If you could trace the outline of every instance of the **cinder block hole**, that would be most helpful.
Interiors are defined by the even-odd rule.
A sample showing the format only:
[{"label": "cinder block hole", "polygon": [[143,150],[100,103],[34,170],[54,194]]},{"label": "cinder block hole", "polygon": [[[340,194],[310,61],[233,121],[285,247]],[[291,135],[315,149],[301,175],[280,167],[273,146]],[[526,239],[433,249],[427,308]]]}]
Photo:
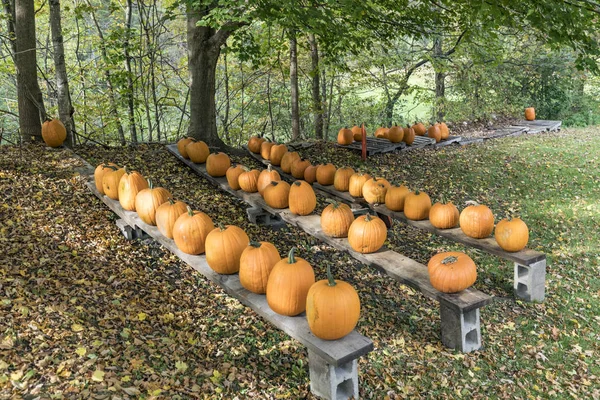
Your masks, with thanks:
[{"label": "cinder block hole", "polygon": [[341,381],[348,378],[348,376],[352,376],[353,368],[353,362],[348,362],[344,364],[336,367],[334,367],[335,374],[338,381]]},{"label": "cinder block hole", "polygon": [[522,283],[518,283],[516,289],[516,293],[517,297],[521,297],[521,298],[525,297],[528,293],[528,286]]},{"label": "cinder block hole", "polygon": [[474,329],[470,331],[465,335],[465,344],[470,345],[475,348],[479,347],[479,337],[477,329]]},{"label": "cinder block hole", "polygon": [[464,324],[467,329],[471,329],[472,327],[476,327],[477,323],[477,310],[473,310],[463,314],[464,316]]},{"label": "cinder block hole", "polygon": [[352,378],[344,381],[337,386],[337,390],[335,396],[335,400],[346,400],[350,398],[358,398],[358,393],[354,393],[354,384]]},{"label": "cinder block hole", "polygon": [[530,272],[530,268],[525,266],[519,265],[518,266],[518,277],[521,278],[526,277]]}]

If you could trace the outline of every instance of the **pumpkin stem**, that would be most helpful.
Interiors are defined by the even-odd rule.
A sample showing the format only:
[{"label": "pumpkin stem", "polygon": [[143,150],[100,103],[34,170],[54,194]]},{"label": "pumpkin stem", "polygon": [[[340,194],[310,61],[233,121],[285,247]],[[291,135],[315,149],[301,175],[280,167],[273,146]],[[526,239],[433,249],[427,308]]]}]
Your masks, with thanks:
[{"label": "pumpkin stem", "polygon": [[295,264],[296,262],[294,254],[296,248],[294,247],[292,247],[288,254],[288,264]]},{"label": "pumpkin stem", "polygon": [[125,166],[123,166],[123,170],[124,170],[126,176],[128,174],[127,167]]},{"label": "pumpkin stem", "polygon": [[445,258],[440,262],[445,265],[449,264],[453,264],[457,262],[458,261],[457,257],[453,256],[449,256]]},{"label": "pumpkin stem", "polygon": [[368,222],[372,220],[372,218],[370,214],[368,212],[365,217],[365,221],[367,221]]},{"label": "pumpkin stem", "polygon": [[327,271],[328,286],[333,287],[337,285],[337,284],[334,279],[332,274],[330,265],[328,262],[327,267],[326,271]]},{"label": "pumpkin stem", "polygon": [[147,182],[148,182],[149,189],[153,189],[153,183],[151,178],[147,178]]},{"label": "pumpkin stem", "polygon": [[293,183],[295,186],[299,186],[301,185],[301,181],[297,180]]},{"label": "pumpkin stem", "polygon": [[171,197],[169,197],[168,200],[169,201],[170,205],[174,205],[175,203],[174,199]]},{"label": "pumpkin stem", "polygon": [[114,170],[112,171],[117,171],[118,169],[119,168],[111,165],[106,165],[102,167],[104,168],[102,169],[106,168]]},{"label": "pumpkin stem", "polygon": [[270,164],[269,163],[267,168],[268,172],[271,172],[272,170],[272,165]]},{"label": "pumpkin stem", "polygon": [[421,193],[419,189],[418,189],[416,190],[415,190],[414,194],[418,196],[419,194],[420,196],[420,192]]},{"label": "pumpkin stem", "polygon": [[339,202],[333,199],[327,198],[325,201],[330,204],[333,205],[334,208],[338,208],[340,204],[339,203]]},{"label": "pumpkin stem", "polygon": [[188,215],[193,217],[194,215],[194,213],[190,206],[188,204],[187,209],[187,211]]},{"label": "pumpkin stem", "polygon": [[271,181],[271,183],[270,184],[274,186],[275,186],[279,183],[276,181]]},{"label": "pumpkin stem", "polygon": [[255,248],[259,248],[261,247],[261,243],[256,241],[251,240],[249,243],[249,245]]},{"label": "pumpkin stem", "polygon": [[225,230],[226,228],[222,222],[220,220],[217,224],[217,225],[221,232]]}]

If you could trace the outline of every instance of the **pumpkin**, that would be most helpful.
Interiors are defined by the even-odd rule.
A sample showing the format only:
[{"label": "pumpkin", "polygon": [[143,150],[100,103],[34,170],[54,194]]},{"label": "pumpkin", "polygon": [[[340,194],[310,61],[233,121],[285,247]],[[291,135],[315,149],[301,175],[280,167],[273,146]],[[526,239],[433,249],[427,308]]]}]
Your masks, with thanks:
[{"label": "pumpkin", "polygon": [[114,167],[118,169],[117,165],[113,163],[103,163],[98,165],[95,169],[94,174],[94,180],[97,191],[101,194],[104,194],[103,184],[102,184],[105,173],[111,171],[115,171],[107,167]]},{"label": "pumpkin", "polygon": [[529,121],[531,121],[535,120],[535,110],[533,107],[529,107],[525,109],[525,119]]},{"label": "pumpkin", "polygon": [[220,274],[233,274],[238,272],[240,268],[240,261],[241,255],[249,243],[249,239],[246,233],[239,227],[232,225],[225,226],[219,222],[218,227],[214,229],[206,236],[205,245],[205,251],[206,261],[210,268]]},{"label": "pumpkin", "polygon": [[187,205],[187,212],[181,214],[178,218],[173,226],[172,232],[174,241],[178,249],[187,254],[197,255],[205,252],[205,242],[208,235],[214,228],[213,222],[209,216],[202,212],[198,211],[194,211]]},{"label": "pumpkin", "polygon": [[315,276],[312,266],[302,258],[294,256],[295,248],[292,248],[286,258],[280,260],[273,268],[268,280],[266,292],[267,303],[273,311],[281,315],[294,316],[299,314],[305,311],[307,295],[310,288],[315,282]]},{"label": "pumpkin", "polygon": [[427,131],[424,125],[420,122],[415,122],[415,124],[411,126],[417,136],[424,136]]},{"label": "pumpkin", "polygon": [[388,132],[387,137],[392,143],[398,143],[402,141],[404,135],[404,131],[402,127],[395,125],[390,128]]},{"label": "pumpkin", "polygon": [[429,218],[429,212],[431,208],[431,200],[429,196],[425,193],[417,190],[414,193],[410,193],[406,196],[404,206],[404,213],[407,218],[411,220],[423,220]]},{"label": "pumpkin", "polygon": [[494,216],[491,210],[486,205],[470,205],[463,210],[460,215],[459,220],[461,230],[468,236],[474,238],[486,238],[491,234],[494,226]]},{"label": "pumpkin", "polygon": [[343,192],[347,192],[349,190],[350,178],[356,172],[350,167],[343,167],[338,169],[337,169],[334,175],[334,188],[339,191]]},{"label": "pumpkin", "polygon": [[441,138],[441,133],[439,128],[437,124],[433,124],[435,125],[430,126],[427,132],[427,136],[430,138],[431,138],[435,139],[436,143],[440,142]]},{"label": "pumpkin", "polygon": [[168,238],[173,239],[173,228],[176,221],[180,215],[186,212],[187,206],[184,202],[178,201],[174,201],[171,197],[169,200],[158,207],[155,214],[156,225],[161,233]]},{"label": "pumpkin", "polygon": [[152,179],[148,179],[148,188],[141,190],[137,195],[135,199],[135,210],[142,221],[149,225],[156,226],[156,219],[155,214],[159,206],[168,201],[171,195],[167,189],[160,187],[153,187]]},{"label": "pumpkin", "polygon": [[333,164],[329,163],[329,164],[318,166],[316,173],[316,179],[318,183],[324,186],[332,185],[334,183],[336,168]]},{"label": "pumpkin", "polygon": [[259,171],[255,169],[251,170],[247,168],[244,168],[244,172],[239,175],[238,182],[241,189],[245,192],[250,193],[254,193],[258,192],[258,179],[260,175]]},{"label": "pumpkin", "polygon": [[354,219],[354,215],[351,209],[347,204],[336,201],[335,200],[327,199],[330,204],[322,211],[320,222],[323,232],[328,236],[338,238],[347,237],[349,229]]},{"label": "pumpkin", "polygon": [[378,251],[383,245],[387,237],[387,228],[385,224],[380,218],[368,214],[357,217],[352,223],[348,232],[348,240],[351,247],[356,251],[363,254],[372,253]]},{"label": "pumpkin", "polygon": [[470,257],[461,252],[445,252],[434,255],[428,262],[428,271],[431,285],[437,290],[444,293],[458,293],[468,288],[475,283],[477,276],[476,265]]},{"label": "pumpkin", "polygon": [[399,212],[404,210],[405,198],[411,192],[406,186],[402,185],[398,186],[396,185],[388,187],[385,197],[385,204],[387,208],[393,211]]},{"label": "pumpkin", "polygon": [[288,150],[286,145],[284,144],[276,144],[271,148],[270,155],[269,159],[274,166],[279,166],[281,163],[283,157]]},{"label": "pumpkin", "polygon": [[311,164],[309,160],[305,159],[296,159],[292,164],[291,169],[291,173],[294,178],[299,179],[304,179],[304,175],[306,168],[307,168],[312,165]]},{"label": "pumpkin", "polygon": [[269,163],[267,169],[261,171],[258,178],[257,185],[257,189],[261,196],[264,195],[264,191],[267,186],[271,184],[271,182],[276,181],[281,181],[281,178],[278,172],[272,169],[272,167]]},{"label": "pumpkin", "polygon": [[240,282],[242,286],[251,292],[258,294],[265,294],[269,276],[273,268],[281,259],[277,248],[272,244],[268,242],[251,242],[243,251],[240,258],[239,275]]},{"label": "pumpkin", "polygon": [[102,180],[102,185],[104,194],[110,198],[114,200],[118,200],[119,196],[119,183],[121,178],[125,173],[125,169],[114,166],[109,166],[105,168],[109,171],[105,171]]},{"label": "pumpkin", "polygon": [[380,127],[375,131],[374,136],[377,138],[388,138],[388,136],[389,128],[384,127]]},{"label": "pumpkin", "polygon": [[525,222],[518,218],[511,219],[513,220],[502,219],[497,225],[495,231],[495,238],[499,246],[504,250],[510,252],[516,252],[525,248],[528,242],[529,236],[529,231]]},{"label": "pumpkin", "polygon": [[265,142],[266,139],[257,136],[253,136],[249,138],[248,144],[248,148],[252,153],[259,154],[261,151],[261,146],[263,142]]},{"label": "pumpkin", "polygon": [[339,280],[334,280],[329,263],[327,263],[327,279],[318,281],[311,286],[307,294],[306,315],[309,327],[312,333],[317,337],[324,340],[336,340],[342,338],[353,331],[359,319],[360,313],[360,300],[356,291],[349,283]]},{"label": "pumpkin", "polygon": [[289,197],[289,210],[294,214],[303,216],[311,214],[316,207],[316,195],[311,185],[304,181],[296,181],[290,186]]},{"label": "pumpkin", "polygon": [[441,202],[436,202],[431,208],[429,212],[429,219],[431,224],[435,227],[439,229],[448,229],[453,228],[457,226],[459,222],[459,210],[452,202],[448,202],[444,204]]},{"label": "pumpkin", "polygon": [[301,158],[300,157],[298,153],[299,152],[291,152],[287,151],[283,156],[281,160],[280,166],[283,172],[287,173],[287,174],[291,173],[291,167],[293,162]]},{"label": "pumpkin", "polygon": [[240,190],[241,188],[239,182],[239,178],[241,174],[245,172],[244,168],[242,165],[238,164],[235,166],[231,166],[227,169],[226,174],[227,181],[229,186],[233,189],[236,190]]},{"label": "pumpkin", "polygon": [[177,148],[180,154],[183,158],[188,159],[189,157],[186,150],[187,145],[195,140],[195,139],[191,137],[186,137],[188,138],[183,138],[178,141],[177,144]]},{"label": "pumpkin", "polygon": [[304,172],[304,179],[307,183],[312,184],[318,179],[316,179],[316,175],[318,168],[323,165],[322,164],[319,164],[315,165],[311,165],[306,168]]},{"label": "pumpkin", "polygon": [[273,181],[264,189],[263,193],[263,197],[267,205],[273,208],[278,209],[283,209],[289,207],[289,200],[290,186],[287,182],[283,181]]},{"label": "pumpkin", "polygon": [[414,142],[416,134],[414,129],[410,127],[406,127],[405,129],[404,127],[404,135],[402,140],[409,146]]},{"label": "pumpkin", "polygon": [[138,193],[142,190],[148,188],[148,183],[142,175],[135,171],[128,173],[125,168],[125,172],[119,181],[118,194],[119,201],[123,209],[130,211],[136,211],[135,204],[135,199]]},{"label": "pumpkin", "polygon": [[440,124],[439,122],[439,127],[441,135],[441,139],[444,140],[448,139],[449,137],[449,129],[446,123],[442,122]]},{"label": "pumpkin", "polygon": [[218,153],[214,153],[209,155],[206,160],[206,170],[209,175],[213,177],[221,177],[225,176],[227,171],[231,165],[230,157],[224,153],[220,152]]},{"label": "pumpkin", "polygon": [[343,128],[339,130],[337,138],[337,143],[341,145],[348,145],[353,143],[354,139],[352,130],[351,130],[347,128]]},{"label": "pumpkin", "polygon": [[389,182],[383,178],[376,177],[378,178],[372,178],[365,182],[362,189],[362,194],[364,198],[368,203],[373,204],[377,203],[380,204],[384,204],[387,190],[390,186]]},{"label": "pumpkin", "polygon": [[205,163],[210,153],[209,147],[205,142],[201,141],[193,141],[185,146],[185,150],[189,158],[192,162],[200,164]]},{"label": "pumpkin", "polygon": [[67,136],[66,129],[62,122],[58,119],[51,119],[45,121],[42,125],[42,137],[45,143],[50,147],[55,148],[61,146],[66,139]]},{"label": "pumpkin", "polygon": [[350,177],[349,184],[349,192],[351,196],[358,197],[363,197],[363,187],[366,182],[371,179],[371,175],[361,172],[357,172]]},{"label": "pumpkin", "polygon": [[270,158],[270,154],[271,148],[276,144],[271,142],[266,141],[261,144],[261,148],[260,153],[262,158],[266,160],[269,160]]},{"label": "pumpkin", "polygon": [[356,125],[351,128],[351,129],[353,136],[354,141],[362,141],[362,128]]}]

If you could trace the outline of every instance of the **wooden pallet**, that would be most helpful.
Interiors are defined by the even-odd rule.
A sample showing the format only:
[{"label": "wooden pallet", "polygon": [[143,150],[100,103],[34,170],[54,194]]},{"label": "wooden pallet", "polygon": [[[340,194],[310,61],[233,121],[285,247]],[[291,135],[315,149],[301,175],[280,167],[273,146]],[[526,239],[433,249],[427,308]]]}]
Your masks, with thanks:
[{"label": "wooden pallet", "polygon": [[[407,147],[405,142],[393,143],[386,139],[371,137],[366,137],[367,152],[367,156],[384,153],[390,152]],[[337,143],[335,145],[339,147],[355,150],[362,152],[362,142],[356,141],[349,145],[341,145]]]},{"label": "wooden pallet", "polygon": [[486,140],[518,136],[525,134],[533,134],[550,131],[559,131],[562,125],[562,121],[544,120],[527,121],[523,120],[516,123],[517,124],[501,127],[492,127],[490,135],[474,138],[466,138],[461,141],[459,145],[463,145],[482,142]]}]

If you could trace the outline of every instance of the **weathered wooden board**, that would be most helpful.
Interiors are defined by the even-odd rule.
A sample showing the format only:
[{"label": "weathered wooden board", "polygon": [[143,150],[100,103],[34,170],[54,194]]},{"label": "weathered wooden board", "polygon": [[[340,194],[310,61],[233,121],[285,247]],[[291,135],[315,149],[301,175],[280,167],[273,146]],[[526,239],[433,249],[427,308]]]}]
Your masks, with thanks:
[{"label": "weathered wooden board", "polygon": [[[381,138],[377,138],[368,136],[366,139],[367,152],[367,156],[383,153],[392,152],[398,149],[402,149],[406,147],[405,142],[393,143],[386,139]],[[336,146],[353,150],[362,151],[362,142],[356,142],[356,141],[349,145],[341,145],[336,142]]]},{"label": "weathered wooden board", "polygon": [[91,180],[87,185],[91,192],[131,226],[139,227],[155,240],[160,243],[178,257],[207,278],[220,286],[231,296],[237,299],[243,304],[249,307],[263,318],[319,355],[329,363],[336,366],[345,364],[373,350],[373,341],[355,331],[341,339],[333,341],[325,341],[314,336],[309,329],[305,313],[295,317],[288,317],[277,314],[270,309],[266,300],[266,296],[252,293],[241,286],[238,274],[228,275],[221,275],[212,270],[208,265],[204,255],[191,255],[181,252],[177,247],[172,239],[167,238],[161,234],[157,227],[145,224],[135,212],[125,211],[121,206],[119,202],[99,193]]},{"label": "weathered wooden board", "polygon": [[447,146],[451,144],[459,144],[459,143],[462,139],[462,137],[458,136],[454,136],[450,135],[447,139],[443,140],[442,140],[438,143],[435,144],[435,147],[442,147]]}]

